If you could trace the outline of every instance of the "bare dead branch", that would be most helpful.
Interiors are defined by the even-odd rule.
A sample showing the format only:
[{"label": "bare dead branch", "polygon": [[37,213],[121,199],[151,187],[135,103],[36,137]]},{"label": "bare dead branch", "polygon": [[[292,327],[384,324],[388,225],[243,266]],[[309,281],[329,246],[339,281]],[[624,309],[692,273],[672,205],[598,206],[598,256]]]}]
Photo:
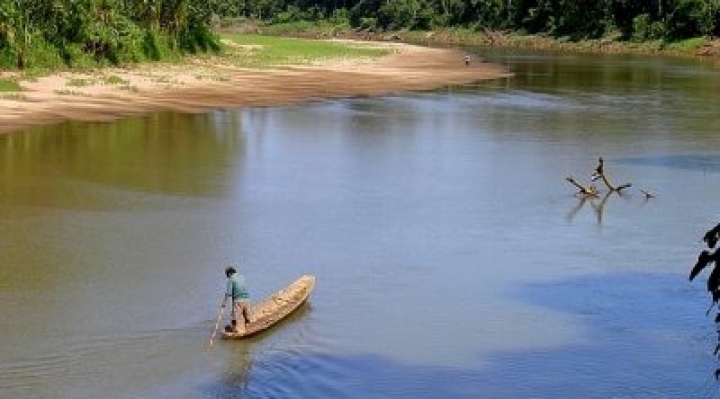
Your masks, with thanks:
[{"label": "bare dead branch", "polygon": [[567,177],[566,176],[566,180],[575,186],[578,190],[578,194],[587,197],[598,197],[598,192],[595,186],[591,184],[587,187],[579,183],[571,176]]},{"label": "bare dead branch", "polygon": [[598,161],[598,165],[595,169],[591,176],[593,181],[600,179],[602,180],[609,190],[614,191],[620,192],[624,189],[631,187],[633,185],[630,183],[628,183],[617,186],[611,183],[604,171],[604,161],[602,157],[599,157]]}]

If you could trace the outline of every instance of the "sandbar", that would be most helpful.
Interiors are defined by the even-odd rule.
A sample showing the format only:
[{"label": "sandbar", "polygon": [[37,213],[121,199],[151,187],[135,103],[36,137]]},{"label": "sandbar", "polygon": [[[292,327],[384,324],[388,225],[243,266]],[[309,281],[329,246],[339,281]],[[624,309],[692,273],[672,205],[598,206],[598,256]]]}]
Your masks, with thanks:
[{"label": "sandbar", "polygon": [[167,111],[197,113],[211,110],[249,107],[278,106],[301,102],[340,98],[386,95],[407,91],[426,90],[512,76],[503,66],[487,63],[473,55],[466,64],[466,54],[459,50],[434,48],[400,43],[373,43],[367,45],[386,46],[390,49],[388,55],[370,59],[331,59],[311,64],[269,69],[244,68],[218,62],[192,61],[176,64],[142,64],[119,68],[105,68],[89,72],[64,72],[32,79],[18,81],[23,91],[15,93],[0,93],[0,133],[18,131],[31,125],[56,123],[68,120],[95,121],[111,121],[121,117]]}]

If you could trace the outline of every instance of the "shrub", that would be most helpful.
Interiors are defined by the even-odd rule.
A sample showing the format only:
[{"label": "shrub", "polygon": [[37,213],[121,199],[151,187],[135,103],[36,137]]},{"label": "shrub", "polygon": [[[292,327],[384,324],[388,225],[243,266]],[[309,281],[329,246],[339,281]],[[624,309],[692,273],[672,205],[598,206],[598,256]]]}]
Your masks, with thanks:
[{"label": "shrub", "polygon": [[10,79],[0,79],[0,92],[18,92],[22,91],[22,89],[17,82],[17,81]]},{"label": "shrub", "polygon": [[638,41],[657,40],[665,37],[665,27],[661,21],[653,21],[649,14],[641,14],[633,19],[633,34],[632,36],[634,40]]}]

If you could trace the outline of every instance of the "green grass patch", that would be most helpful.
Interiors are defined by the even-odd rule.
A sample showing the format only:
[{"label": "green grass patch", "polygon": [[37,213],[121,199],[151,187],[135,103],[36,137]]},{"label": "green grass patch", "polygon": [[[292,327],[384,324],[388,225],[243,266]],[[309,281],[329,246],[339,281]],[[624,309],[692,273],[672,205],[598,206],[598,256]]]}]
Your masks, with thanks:
[{"label": "green grass patch", "polygon": [[168,84],[172,83],[170,76],[164,75],[160,76],[154,77],[153,76],[150,80],[155,83],[161,83]]},{"label": "green grass patch", "polygon": [[347,21],[338,22],[334,23],[329,21],[318,21],[314,22],[306,21],[293,21],[295,22],[277,23],[263,26],[262,31],[264,35],[273,36],[287,37],[316,38],[332,36],[336,34],[352,31],[352,28]]},{"label": "green grass patch", "polygon": [[230,43],[226,47],[226,57],[230,58],[235,65],[247,67],[263,68],[287,65],[306,65],[314,62],[332,59],[357,58],[376,58],[388,54],[390,50],[371,46],[318,40],[286,38],[267,36],[243,34],[225,34],[221,37]]},{"label": "green grass patch", "polygon": [[19,101],[27,101],[27,97],[24,95],[20,93],[14,92],[10,92],[8,93],[4,93],[0,94],[0,99],[6,100]]},{"label": "green grass patch", "polygon": [[0,79],[0,92],[18,92],[22,91],[22,89],[18,83],[17,81],[10,79]]},{"label": "green grass patch", "polygon": [[665,49],[675,51],[694,51],[699,49],[710,43],[709,40],[705,38],[693,38],[680,41],[667,43],[665,45]]},{"label": "green grass patch", "polygon": [[94,83],[93,81],[89,79],[79,78],[71,78],[73,79],[69,79],[66,83],[67,86],[80,87],[84,87],[90,85]]},{"label": "green grass patch", "polygon": [[41,77],[48,76],[54,72],[48,69],[34,68],[23,70],[22,75],[22,80],[30,82],[37,82]]},{"label": "green grass patch", "polygon": [[113,75],[106,77],[103,78],[103,83],[107,85],[123,85],[128,84],[128,81],[117,76]]}]

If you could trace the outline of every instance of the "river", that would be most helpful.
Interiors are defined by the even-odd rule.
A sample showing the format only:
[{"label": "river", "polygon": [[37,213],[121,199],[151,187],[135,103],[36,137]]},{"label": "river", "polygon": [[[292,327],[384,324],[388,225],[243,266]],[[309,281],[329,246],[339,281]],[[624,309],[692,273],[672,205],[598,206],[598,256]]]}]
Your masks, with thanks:
[{"label": "river", "polygon": [[[568,55],[474,50],[491,61],[507,65],[516,77],[439,90],[376,98],[339,99],[284,107],[225,110],[193,115],[163,113],[105,123],[62,123],[0,137],[0,398],[514,398],[705,398],[719,396],[713,373],[720,363],[712,353],[717,341],[703,277],[691,283],[686,278],[701,247],[700,236],[720,220],[720,71],[698,60],[633,56]],[[279,327],[248,341],[207,343],[224,286],[223,268],[232,263],[246,276],[253,301],[260,300],[305,273],[315,274],[318,283],[309,303]],[[600,156],[613,183],[633,183],[622,195],[602,193],[596,201],[578,199],[566,176],[587,184]]]}]

